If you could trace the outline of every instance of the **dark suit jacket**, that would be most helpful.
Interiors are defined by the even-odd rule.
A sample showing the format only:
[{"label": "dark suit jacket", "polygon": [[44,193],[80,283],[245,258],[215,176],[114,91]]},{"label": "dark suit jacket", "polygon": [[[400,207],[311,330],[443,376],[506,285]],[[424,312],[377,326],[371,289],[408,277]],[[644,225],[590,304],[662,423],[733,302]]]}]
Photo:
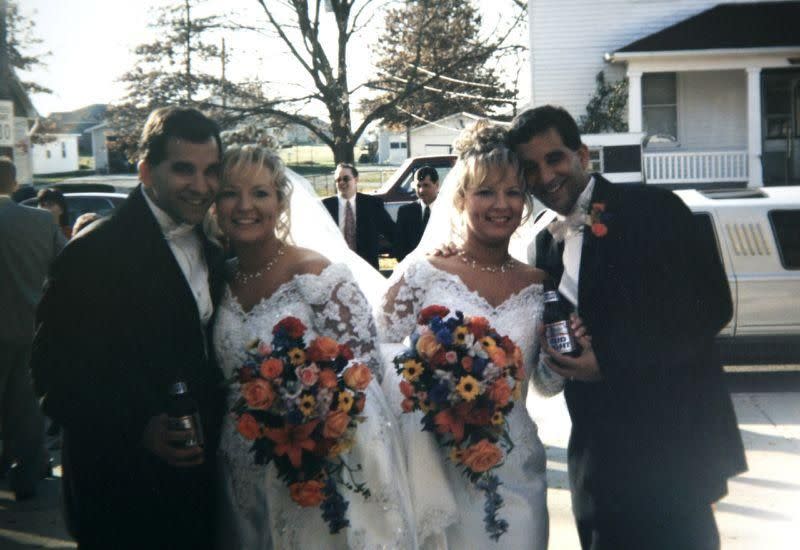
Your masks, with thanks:
[{"label": "dark suit jacket", "polygon": [[[395,230],[395,224],[385,209],[382,201],[378,198],[360,193],[356,193],[356,241],[357,247],[356,252],[377,270],[379,266],[378,261],[380,235],[391,242],[394,238]],[[338,216],[338,195],[323,199],[323,203],[337,224],[339,223]]]},{"label": "dark suit jacket", "polygon": [[405,257],[415,249],[419,243],[424,232],[422,220],[423,209],[419,201],[413,203],[404,205],[399,208],[397,218],[397,228],[395,242],[395,253],[398,261],[402,261]]},{"label": "dark suit jacket", "polygon": [[[212,545],[213,460],[222,412],[221,372],[215,365],[191,290],[142,194],[140,186],[106,223],[99,223],[70,243],[53,265],[37,315],[37,331],[34,342],[32,368],[38,392],[44,396],[43,410],[64,427],[64,487],[68,522],[80,544],[88,547],[173,548],[208,547]],[[141,439],[148,419],[165,411],[169,383],[183,377],[198,402],[207,437],[205,466],[183,470],[170,467],[144,449]],[[221,287],[221,252],[203,238],[209,270],[212,299],[216,303]]]},{"label": "dark suit jacket", "polygon": [[[603,380],[596,383],[566,382],[565,395],[573,425],[568,454],[575,518],[588,517],[603,506],[615,506],[618,502],[639,503],[693,499],[708,503],[721,498],[727,490],[726,479],[746,469],[743,447],[713,339],[732,316],[730,290],[716,251],[703,249],[696,236],[693,215],[677,196],[668,191],[641,186],[623,188],[597,176],[591,203],[605,203],[608,233],[600,238],[585,230],[580,266],[579,312],[591,333]],[[537,265],[559,281],[562,274],[561,247],[546,230],[537,235]]]}]

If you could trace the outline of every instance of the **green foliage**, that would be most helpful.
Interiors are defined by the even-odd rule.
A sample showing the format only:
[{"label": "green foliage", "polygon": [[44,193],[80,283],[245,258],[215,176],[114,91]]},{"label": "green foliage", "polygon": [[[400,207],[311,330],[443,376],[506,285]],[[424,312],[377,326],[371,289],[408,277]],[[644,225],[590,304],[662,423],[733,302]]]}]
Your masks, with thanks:
[{"label": "green foliage", "polygon": [[[8,56],[10,65],[19,70],[26,71],[36,67],[45,65],[43,58],[49,56],[51,52],[36,52],[35,47],[43,43],[42,39],[38,38],[35,33],[35,22],[31,19],[24,17],[19,11],[18,2],[9,0],[6,5],[6,25]],[[52,90],[34,82],[21,80],[25,92],[32,93],[52,93]],[[33,47],[34,51],[29,50]]]},{"label": "green foliage", "polygon": [[480,37],[481,18],[472,2],[460,0],[412,0],[386,12],[385,29],[375,50],[379,75],[372,87],[383,92],[377,97],[362,102],[360,110],[369,112],[405,94],[405,98],[395,102],[393,108],[384,113],[383,120],[387,125],[400,126],[423,119],[430,121],[464,111],[479,115],[489,115],[494,108],[503,105],[503,98],[511,105],[514,97],[501,81],[499,75],[490,63],[500,44]]},{"label": "green foliage", "polygon": [[586,108],[586,114],[579,118],[578,123],[581,133],[628,132],[627,116],[628,82],[626,78],[613,83],[606,82],[604,73],[601,71],[596,74],[596,89]]}]

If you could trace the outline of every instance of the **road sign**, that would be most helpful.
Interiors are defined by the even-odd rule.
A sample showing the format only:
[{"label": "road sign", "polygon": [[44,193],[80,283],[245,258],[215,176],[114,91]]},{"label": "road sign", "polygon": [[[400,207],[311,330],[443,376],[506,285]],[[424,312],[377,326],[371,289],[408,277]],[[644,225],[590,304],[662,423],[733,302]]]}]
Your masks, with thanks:
[{"label": "road sign", "polygon": [[12,101],[4,100],[0,100],[0,147],[13,147],[14,143],[14,109]]}]

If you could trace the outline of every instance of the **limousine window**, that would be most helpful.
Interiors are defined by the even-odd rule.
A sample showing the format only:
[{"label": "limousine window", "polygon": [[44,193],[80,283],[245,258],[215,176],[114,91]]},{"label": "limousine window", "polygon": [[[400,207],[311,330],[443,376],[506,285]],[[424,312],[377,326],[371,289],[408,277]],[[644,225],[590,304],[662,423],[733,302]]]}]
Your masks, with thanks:
[{"label": "limousine window", "polygon": [[787,269],[800,269],[800,210],[777,210],[769,212],[769,217],[772,224],[778,245],[783,266]]},{"label": "limousine window", "polygon": [[696,228],[696,233],[702,250],[716,250],[717,256],[721,265],[721,252],[712,219],[709,213],[703,212],[695,212],[694,217]]}]

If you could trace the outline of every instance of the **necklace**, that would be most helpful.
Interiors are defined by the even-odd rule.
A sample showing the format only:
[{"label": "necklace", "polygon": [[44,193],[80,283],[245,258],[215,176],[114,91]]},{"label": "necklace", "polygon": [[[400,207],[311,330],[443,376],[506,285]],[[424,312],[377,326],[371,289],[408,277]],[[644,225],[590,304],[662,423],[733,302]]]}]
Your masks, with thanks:
[{"label": "necklace", "polygon": [[467,254],[465,250],[462,249],[457,252],[457,256],[466,264],[472,268],[483,272],[498,273],[498,272],[503,273],[510,271],[515,267],[516,262],[512,256],[508,255],[501,264],[482,265],[473,258]]},{"label": "necklace", "polygon": [[284,255],[285,251],[285,245],[281,244],[277,250],[275,255],[260,269],[251,273],[244,273],[237,268],[234,278],[236,281],[243,285],[247,284],[252,280],[261,278],[263,274],[269,272],[277,262],[280,257]]}]

